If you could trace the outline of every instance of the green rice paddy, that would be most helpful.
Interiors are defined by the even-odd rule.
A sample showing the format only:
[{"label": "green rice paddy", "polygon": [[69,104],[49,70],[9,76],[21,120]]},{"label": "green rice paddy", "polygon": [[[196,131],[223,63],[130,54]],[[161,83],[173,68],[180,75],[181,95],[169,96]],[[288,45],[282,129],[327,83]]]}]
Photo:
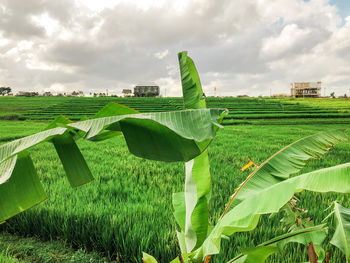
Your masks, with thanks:
[{"label": "green rice paddy", "polygon": [[[50,120],[61,114],[66,116],[73,120],[79,120],[83,116],[93,116],[100,109],[107,104],[112,101],[126,105],[135,109],[141,112],[154,112],[175,110],[179,110],[183,109],[183,103],[182,98],[129,98],[107,97],[88,98],[64,97],[0,97],[0,119],[41,120]],[[334,118],[341,119],[345,122],[350,123],[350,99],[286,99],[256,98],[207,98],[207,103],[209,108],[228,108],[229,114],[225,119],[224,123],[231,124],[236,120],[244,120],[249,122],[256,119],[267,121],[278,119],[320,118],[328,120]]]},{"label": "green rice paddy", "polygon": [[[43,262],[42,252],[52,243],[58,243],[76,251],[86,251],[74,255],[83,261],[69,261],[71,257],[59,257],[44,262],[84,262],[87,252],[96,253],[85,262],[102,262],[106,261],[127,262],[140,262],[142,251],[152,254],[161,262],[169,262],[179,254],[175,231],[176,227],[172,213],[171,194],[183,190],[184,176],[184,166],[180,163],[166,163],[144,160],[130,154],[121,136],[107,141],[93,143],[80,140],[78,144],[95,176],[95,181],[76,189],[70,188],[52,145],[47,143],[34,147],[31,152],[41,180],[49,196],[47,201],[11,219],[0,227],[0,251],[6,253],[5,249],[11,244],[8,233],[17,237],[20,244],[25,239],[16,236],[35,237],[36,242],[31,251],[30,262]],[[209,148],[211,171],[213,179],[213,192],[210,207],[212,221],[216,221],[234,190],[250,172],[238,170],[247,162],[249,157],[257,164],[261,163],[280,148],[304,136],[328,129],[344,128],[350,131],[350,100],[323,100],[318,104],[310,99],[292,100],[283,100],[248,98],[208,98],[208,106],[213,107],[222,107],[230,109],[230,114],[224,122],[231,125],[220,131],[216,139]],[[17,115],[26,121],[0,120],[0,144],[44,129],[49,120],[60,114],[76,119],[92,115],[110,101],[122,103],[144,112],[182,109],[182,100],[178,98],[38,98],[27,98],[5,97],[0,99],[0,116],[12,116]],[[223,240],[223,255],[213,257],[213,262],[225,262],[239,252],[239,247],[246,247],[256,245],[284,232],[280,222],[280,215],[272,217],[264,216],[255,230],[248,233],[237,233],[229,241]],[[324,194],[315,194],[303,191],[300,196],[300,207],[309,210],[308,214],[318,225],[329,212],[324,210],[337,198],[341,199],[343,206],[350,207],[350,199],[346,195]],[[301,172],[306,172],[347,162],[350,150],[349,142],[338,145],[323,158],[311,161]],[[294,245],[288,245],[285,254],[272,257],[267,262],[303,262],[307,260],[305,247]],[[341,252],[326,240],[324,248],[331,253],[331,262],[344,262]],[[17,250],[13,246],[8,255],[25,261],[25,256],[19,246]],[[331,223],[329,237],[334,231]],[[66,254],[74,252],[56,252]]]}]

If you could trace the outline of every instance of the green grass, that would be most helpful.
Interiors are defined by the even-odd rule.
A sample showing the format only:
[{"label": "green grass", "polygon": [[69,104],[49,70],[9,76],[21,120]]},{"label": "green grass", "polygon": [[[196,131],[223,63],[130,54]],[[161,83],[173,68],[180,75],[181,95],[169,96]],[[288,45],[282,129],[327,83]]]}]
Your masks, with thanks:
[{"label": "green grass", "polygon": [[56,241],[44,242],[37,238],[33,237],[23,237],[6,233],[2,233],[0,236],[0,251],[6,251],[5,255],[14,261],[1,261],[1,255],[0,258],[0,263],[4,262],[8,263],[12,262],[31,263],[41,263],[62,262],[83,263],[90,262],[102,263],[104,262],[109,262],[99,254],[95,252],[89,253],[81,249],[73,249],[65,246],[63,242]]},{"label": "green grass", "polygon": [[9,256],[5,253],[4,255],[4,253],[0,253],[0,263],[19,263],[19,261],[14,258]]},{"label": "green grass", "polygon": [[[63,97],[0,97],[0,119],[7,120],[50,120],[61,114],[65,115],[71,119],[77,120],[84,116],[91,117],[100,109],[108,103],[112,101],[120,103],[136,109],[141,112],[163,111],[178,110],[183,109],[183,102],[182,98],[125,98],[109,97],[87,98]],[[350,121],[350,99],[296,99],[282,98],[278,99],[272,98],[207,98],[208,107],[213,108],[225,108],[229,109],[230,113],[225,119],[225,124],[231,124],[233,119],[237,120],[242,119],[249,123],[259,120],[289,118],[287,119],[314,118],[318,118],[319,123],[328,118],[346,118]]]},{"label": "green grass", "polygon": [[35,122],[31,121],[6,121],[2,120],[0,123],[1,130],[0,131],[0,143],[13,140],[16,139],[33,134],[34,133],[42,131],[48,124],[48,122],[38,121]]},{"label": "green grass", "polygon": [[[184,166],[179,163],[166,163],[144,160],[129,154],[122,136],[108,141],[94,143],[83,141],[78,143],[95,177],[95,181],[76,189],[70,188],[52,145],[48,143],[36,147],[31,150],[33,160],[49,197],[47,201],[11,219],[0,227],[1,230],[26,236],[38,236],[42,240],[52,241],[58,240],[76,249],[99,252],[108,258],[121,262],[140,262],[141,250],[153,255],[161,262],[168,262],[179,254],[175,233],[176,228],[172,213],[171,194],[182,190],[184,181]],[[210,208],[212,221],[216,221],[234,190],[249,173],[238,171],[247,161],[249,156],[258,164],[284,146],[304,136],[326,129],[343,128],[350,130],[350,124],[304,125],[256,125],[241,125],[227,126],[221,131],[209,149],[211,168],[213,179],[213,192]],[[283,233],[279,216],[272,218],[262,217],[258,228],[252,232],[235,234],[230,241],[223,241],[223,255],[213,257],[213,262],[225,262],[239,252],[238,248],[255,245]],[[301,201],[300,206],[309,210],[309,215],[319,224],[328,213],[325,209],[339,196],[333,194],[322,195],[305,192],[300,195]],[[45,128],[46,123],[38,122],[0,121],[0,143],[3,138],[9,139]],[[310,162],[303,172],[348,162],[350,144],[343,143],[331,150],[324,158]],[[285,255],[275,257],[269,262],[299,262],[306,261],[306,250],[299,246],[289,246]],[[331,252],[331,262],[344,262],[340,251],[326,244],[325,248]],[[345,195],[343,205],[350,207],[349,197]],[[34,248],[32,253],[40,254],[42,250],[36,253]],[[330,234],[335,230],[331,227]]]}]

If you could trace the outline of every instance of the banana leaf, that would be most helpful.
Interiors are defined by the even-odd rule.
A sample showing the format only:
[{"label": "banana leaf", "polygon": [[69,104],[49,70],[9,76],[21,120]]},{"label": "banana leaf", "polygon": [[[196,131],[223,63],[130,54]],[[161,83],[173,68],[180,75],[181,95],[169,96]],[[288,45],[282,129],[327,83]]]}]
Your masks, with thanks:
[{"label": "banana leaf", "polygon": [[179,62],[181,79],[183,95],[185,108],[190,109],[195,109],[206,108],[206,103],[202,89],[198,73],[194,64],[193,60],[187,56],[187,51],[182,52],[178,53],[178,58]]},{"label": "banana leaf", "polygon": [[269,187],[286,179],[298,172],[304,167],[309,160],[319,158],[323,155],[328,152],[331,147],[338,143],[348,140],[345,129],[338,129],[336,130],[324,131],[303,138],[283,148],[270,157],[253,172],[247,178],[240,186],[233,196],[230,204],[227,208],[231,208],[237,205],[245,199],[249,197],[257,191]]},{"label": "banana leaf", "polygon": [[215,136],[216,129],[221,126],[218,121],[222,120],[222,117],[228,112],[224,109],[201,109],[199,110],[190,110],[167,112],[136,114],[125,115],[94,119],[70,124],[68,126],[85,132],[86,133],[84,138],[93,141],[94,137],[107,130],[116,131],[121,131],[123,134],[130,152],[139,157],[155,160],[166,161],[188,161],[199,155],[207,148],[211,141]]},{"label": "banana leaf", "polygon": [[[226,110],[216,109],[208,110],[194,110],[160,113],[124,115],[101,118],[72,123],[62,118],[55,121],[47,130],[4,144],[0,146],[0,195],[7,197],[1,201],[0,223],[4,221],[18,213],[42,201],[46,198],[35,172],[35,168],[29,156],[24,159],[22,154],[32,147],[40,143],[48,141],[53,142],[72,186],[77,186],[92,180],[92,176],[84,159],[75,143],[75,139],[80,138],[83,134],[85,139],[90,139],[107,131],[122,131],[131,152],[138,156],[150,159],[166,161],[188,161],[203,152],[214,137],[216,130],[220,125],[218,122],[226,112]],[[21,179],[29,177],[35,180],[35,184],[27,184],[23,187],[17,187]],[[31,168],[27,171],[21,163],[25,163]],[[15,173],[16,177],[12,178]]]},{"label": "banana leaf", "polygon": [[334,234],[330,242],[332,244],[340,249],[345,255],[348,262],[350,261],[350,209],[346,208],[335,202],[334,204],[334,208],[333,212],[336,220],[337,226]]},{"label": "banana leaf", "polygon": [[306,245],[310,242],[317,240],[317,242],[313,245],[321,245],[326,236],[326,232],[327,228],[325,224],[315,226],[299,230],[276,237],[257,246],[252,248],[241,249],[242,253],[227,263],[263,263],[271,255],[279,252],[289,243],[294,242]]},{"label": "banana leaf", "polygon": [[196,252],[196,258],[203,258],[207,255],[217,254],[220,250],[220,245],[221,235],[225,235],[230,236],[237,232],[248,231],[252,230],[257,226],[260,216],[264,214],[276,213],[284,205],[290,200],[295,193],[304,190],[319,192],[327,192],[350,193],[350,163],[340,165],[318,170],[285,180],[281,182],[254,193],[228,212],[217,224],[211,232],[203,244]]},{"label": "banana leaf", "polygon": [[[185,170],[186,176],[184,193],[173,194],[174,214],[181,230],[177,234],[181,251],[183,252],[190,252],[201,246],[207,236],[209,223],[209,217],[208,204],[210,199],[212,187],[211,182],[209,158],[207,149],[193,159],[185,163]],[[178,53],[184,103],[186,109],[206,109],[206,104],[198,73],[191,58],[187,56],[187,52],[182,52]],[[218,122],[222,122],[221,118]]]}]

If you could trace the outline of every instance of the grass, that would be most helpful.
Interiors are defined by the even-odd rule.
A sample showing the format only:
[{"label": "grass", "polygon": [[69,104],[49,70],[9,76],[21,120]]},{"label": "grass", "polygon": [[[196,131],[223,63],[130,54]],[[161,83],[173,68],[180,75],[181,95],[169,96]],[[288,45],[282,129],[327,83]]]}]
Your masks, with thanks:
[{"label": "grass", "polygon": [[[168,262],[179,254],[175,233],[176,228],[172,213],[171,194],[182,190],[184,181],[184,166],[179,163],[164,163],[144,160],[131,155],[128,151],[123,138],[119,137],[109,141],[94,143],[83,141],[78,143],[95,177],[95,181],[76,189],[70,188],[51,144],[47,143],[31,149],[33,159],[49,197],[47,201],[11,219],[0,227],[4,235],[8,232],[25,236],[37,236],[44,240],[52,242],[58,240],[78,250],[101,252],[108,259],[114,259],[118,262],[140,262],[141,250],[151,254],[161,262]],[[350,124],[299,125],[259,125],[263,122],[253,125],[241,125],[227,126],[219,132],[217,138],[209,148],[213,186],[213,192],[210,208],[212,221],[216,221],[233,191],[249,173],[238,171],[247,161],[249,156],[258,164],[284,146],[302,137],[322,130],[338,128],[346,128],[350,131]],[[223,250],[225,255],[213,257],[213,262],[224,262],[239,252],[238,247],[254,246],[283,232],[278,215],[272,218],[263,217],[257,229],[248,233],[238,233],[232,237],[230,241],[223,241]],[[300,206],[309,210],[309,216],[313,218],[318,225],[328,213],[325,208],[339,196],[332,194],[314,194],[305,192],[300,195]],[[39,122],[0,121],[0,141],[9,140],[44,128],[47,123]],[[330,151],[324,158],[310,162],[303,172],[348,162],[349,143],[343,143]],[[298,246],[288,246],[286,255],[273,257],[270,262],[302,262],[306,260],[306,250]],[[325,248],[331,252],[331,262],[344,262],[340,252],[332,246],[326,245]],[[343,206],[350,207],[348,196],[344,196]],[[34,248],[32,254],[41,254],[43,249],[39,248],[36,253]],[[330,234],[335,230],[331,227]]]},{"label": "grass", "polygon": [[[163,111],[178,110],[183,109],[183,102],[182,98],[128,98],[106,97],[91,98],[59,97],[32,97],[28,98],[20,97],[0,97],[0,119],[7,120],[50,120],[58,115],[62,114],[74,120],[78,120],[83,116],[93,116],[100,109],[108,103],[114,101],[136,109],[142,112]],[[286,118],[291,119],[306,119],[319,118],[318,122],[323,122],[324,119],[335,118],[347,119],[350,123],[350,99],[296,99],[282,98],[278,99],[272,98],[207,98],[208,107],[213,108],[225,108],[229,109],[230,113],[225,119],[225,124],[232,124],[232,119],[236,120],[241,119],[248,123],[252,123],[256,120],[265,120]]]},{"label": "grass", "polygon": [[4,255],[4,253],[0,253],[0,263],[19,263],[19,261],[14,258],[9,256],[5,253]]},{"label": "grass", "polygon": [[[75,250],[64,245],[64,243],[57,241],[43,242],[39,239],[34,237],[23,237],[6,233],[2,233],[0,236],[0,250],[7,252],[3,255],[6,260],[3,262],[0,253],[0,263],[9,263],[13,262],[30,263],[40,263],[63,262],[82,263],[91,262],[102,263],[108,261],[96,252],[88,253],[81,249]],[[11,254],[11,257],[7,256]]]}]

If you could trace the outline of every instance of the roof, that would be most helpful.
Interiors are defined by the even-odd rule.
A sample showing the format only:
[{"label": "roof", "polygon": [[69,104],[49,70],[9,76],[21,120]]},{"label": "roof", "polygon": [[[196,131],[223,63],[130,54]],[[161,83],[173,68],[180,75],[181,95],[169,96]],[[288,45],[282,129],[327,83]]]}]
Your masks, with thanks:
[{"label": "roof", "polygon": [[136,87],[139,86],[158,86],[156,83],[152,82],[142,82],[138,84],[137,83]]}]

